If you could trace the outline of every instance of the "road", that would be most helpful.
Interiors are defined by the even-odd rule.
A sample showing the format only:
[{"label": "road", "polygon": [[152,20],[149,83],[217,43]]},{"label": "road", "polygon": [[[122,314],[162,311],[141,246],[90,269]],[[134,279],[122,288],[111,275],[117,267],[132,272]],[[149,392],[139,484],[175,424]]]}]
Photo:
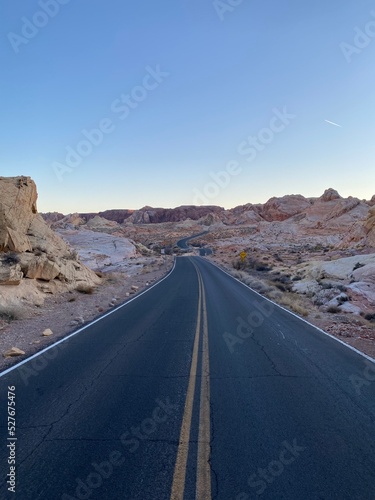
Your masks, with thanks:
[{"label": "road", "polygon": [[[304,499],[375,500],[375,368],[370,361],[291,314],[275,306],[200,257],[179,257],[173,271],[161,282],[138,297],[55,347],[1,376],[1,430],[0,467],[2,471],[0,499],[43,500],[99,499],[104,500],[193,500]],[[17,441],[7,440],[6,401],[8,386],[15,386],[16,430]],[[16,454],[16,494],[6,491],[5,477],[10,467],[6,461],[11,452]]]},{"label": "road", "polygon": [[[191,249],[191,248],[188,244],[189,241],[204,235],[208,234],[208,231],[204,231],[202,232],[183,239],[177,241],[176,245],[182,249],[187,250]],[[206,247],[203,247],[199,248],[199,255],[202,256],[212,255],[212,251],[210,248]]]}]

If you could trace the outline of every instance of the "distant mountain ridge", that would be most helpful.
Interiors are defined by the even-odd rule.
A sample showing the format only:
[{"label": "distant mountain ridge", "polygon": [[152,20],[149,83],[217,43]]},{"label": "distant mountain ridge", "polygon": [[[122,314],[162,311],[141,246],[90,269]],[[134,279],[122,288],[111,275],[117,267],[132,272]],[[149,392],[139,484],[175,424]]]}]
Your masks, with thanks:
[{"label": "distant mountain ridge", "polygon": [[[210,215],[212,223],[221,221],[225,224],[233,224],[266,221],[270,222],[287,220],[299,214],[308,213],[310,208],[317,203],[335,202],[336,216],[340,210],[344,212],[358,205],[369,207],[375,205],[375,195],[368,201],[352,197],[342,198],[336,190],[329,188],[318,198],[307,198],[299,194],[293,194],[280,197],[273,197],[263,204],[250,204],[242,205],[229,209],[214,205],[206,206],[185,205],[174,208],[166,208],[146,206],[138,210],[126,209],[111,209],[99,212],[80,213],[74,214],[87,222],[97,216],[119,223],[148,224],[172,222],[181,222],[189,219],[197,221]],[[66,215],[56,212],[42,214],[44,218],[50,224],[63,219]]]}]

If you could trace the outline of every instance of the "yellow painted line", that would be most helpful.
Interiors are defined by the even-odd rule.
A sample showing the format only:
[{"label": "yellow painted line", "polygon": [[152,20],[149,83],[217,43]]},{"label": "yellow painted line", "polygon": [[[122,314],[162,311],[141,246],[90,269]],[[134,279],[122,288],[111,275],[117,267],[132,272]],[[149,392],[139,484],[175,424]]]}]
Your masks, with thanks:
[{"label": "yellow painted line", "polygon": [[203,304],[203,334],[202,357],[202,370],[201,383],[200,408],[198,446],[197,467],[196,490],[196,500],[211,500],[211,479],[210,456],[211,449],[210,446],[211,437],[210,422],[210,380],[209,357],[208,328],[207,313],[205,291],[202,277],[198,270],[200,278],[202,290]]},{"label": "yellow painted line", "polygon": [[187,395],[185,405],[173,478],[171,496],[171,500],[183,500],[186,480],[187,465],[194,398],[197,374],[198,352],[200,340],[201,324],[203,324],[202,359],[200,397],[199,424],[197,461],[196,490],[195,500],[211,500],[210,437],[211,433],[210,424],[210,381],[209,358],[208,329],[207,311],[205,291],[202,276],[197,266],[192,262],[197,272],[199,288],[197,321]]},{"label": "yellow painted line", "polygon": [[198,355],[199,342],[200,338],[201,322],[202,290],[201,280],[199,280],[199,288],[198,307],[196,331],[195,335],[192,359],[191,367],[190,371],[188,389],[186,398],[178,448],[176,461],[173,478],[171,494],[171,500],[183,500],[185,487],[187,463],[188,455],[193,406],[194,397],[196,382]]}]

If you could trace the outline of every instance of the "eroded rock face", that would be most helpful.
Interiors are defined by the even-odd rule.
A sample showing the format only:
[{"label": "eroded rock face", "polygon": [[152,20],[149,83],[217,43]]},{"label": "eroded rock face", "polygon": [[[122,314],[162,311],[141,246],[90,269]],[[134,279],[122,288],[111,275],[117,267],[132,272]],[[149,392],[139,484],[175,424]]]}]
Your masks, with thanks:
[{"label": "eroded rock face", "polygon": [[337,191],[331,188],[325,190],[323,194],[320,198],[321,201],[325,202],[332,201],[338,199],[342,198],[341,197]]},{"label": "eroded rock face", "polygon": [[[22,283],[29,280],[40,280],[51,282],[55,281],[59,282],[61,291],[74,288],[80,283],[92,286],[99,284],[100,280],[95,273],[83,265],[69,246],[51,229],[37,212],[37,187],[30,177],[16,177],[8,178],[0,177],[0,297],[2,301],[11,303],[17,300],[29,300],[21,291],[27,288],[30,301],[34,294],[30,292],[29,287],[21,287]],[[39,302],[40,296],[39,289],[37,295]],[[5,290],[1,285],[8,285]],[[39,283],[35,281],[35,289]]]},{"label": "eroded rock face", "polygon": [[365,222],[364,227],[366,234],[367,244],[372,247],[375,247],[375,206],[369,210],[368,216]]},{"label": "eroded rock face", "polygon": [[288,195],[278,198],[275,197],[270,199],[263,207],[261,211],[261,216],[267,221],[283,221],[297,214],[301,213],[309,207],[310,207],[310,201],[301,195]]},{"label": "eroded rock face", "polygon": [[37,192],[35,183],[28,177],[16,177],[10,178],[0,177],[0,251],[8,251],[23,252],[31,249],[31,245],[27,236],[27,232],[32,220],[37,212],[36,204],[37,198]]}]

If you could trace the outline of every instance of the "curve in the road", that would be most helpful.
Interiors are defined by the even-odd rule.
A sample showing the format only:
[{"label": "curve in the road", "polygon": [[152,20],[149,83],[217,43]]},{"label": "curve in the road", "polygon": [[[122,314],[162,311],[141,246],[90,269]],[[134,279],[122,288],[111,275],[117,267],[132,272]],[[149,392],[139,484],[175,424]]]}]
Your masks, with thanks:
[{"label": "curve in the road", "polygon": [[[208,231],[203,231],[203,232],[184,238],[178,241],[177,241],[176,245],[180,248],[184,250],[188,250],[192,248],[188,245],[189,241],[204,235],[208,234]],[[202,256],[211,255],[213,250],[208,247],[204,247],[199,249],[199,255]]]}]

